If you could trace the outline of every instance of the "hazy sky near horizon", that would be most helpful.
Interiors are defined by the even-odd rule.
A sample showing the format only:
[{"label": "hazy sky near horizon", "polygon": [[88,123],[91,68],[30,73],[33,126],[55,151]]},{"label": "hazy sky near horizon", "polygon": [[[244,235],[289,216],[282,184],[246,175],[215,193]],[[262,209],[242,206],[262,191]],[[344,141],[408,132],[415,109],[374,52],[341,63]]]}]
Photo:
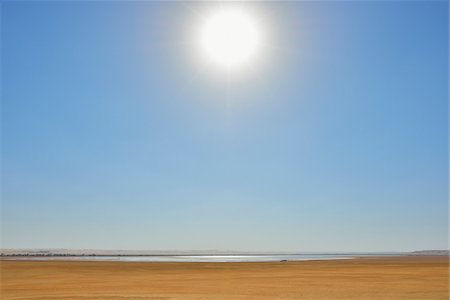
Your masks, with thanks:
[{"label": "hazy sky near horizon", "polygon": [[261,19],[268,46],[261,50],[260,59],[245,70],[227,76],[206,66],[196,52],[194,30],[198,20],[219,5],[193,2],[139,2],[111,1],[47,2],[7,1],[1,3],[2,65],[2,248],[175,249],[365,251],[400,251],[448,248],[448,232],[448,3],[444,1],[284,2],[237,3]]}]

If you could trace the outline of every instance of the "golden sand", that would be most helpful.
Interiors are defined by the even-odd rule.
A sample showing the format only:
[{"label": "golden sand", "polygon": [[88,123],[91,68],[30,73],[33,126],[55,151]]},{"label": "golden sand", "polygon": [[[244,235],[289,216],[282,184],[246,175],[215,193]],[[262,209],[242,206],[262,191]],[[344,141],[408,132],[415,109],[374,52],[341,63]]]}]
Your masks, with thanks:
[{"label": "golden sand", "polygon": [[344,260],[288,262],[212,263],[99,262],[73,261],[1,261],[1,299],[78,299],[115,299],[120,300],[141,299],[165,300],[174,299],[233,299],[237,300],[250,299],[387,299],[423,300],[449,299],[449,257],[411,257],[361,258]]}]

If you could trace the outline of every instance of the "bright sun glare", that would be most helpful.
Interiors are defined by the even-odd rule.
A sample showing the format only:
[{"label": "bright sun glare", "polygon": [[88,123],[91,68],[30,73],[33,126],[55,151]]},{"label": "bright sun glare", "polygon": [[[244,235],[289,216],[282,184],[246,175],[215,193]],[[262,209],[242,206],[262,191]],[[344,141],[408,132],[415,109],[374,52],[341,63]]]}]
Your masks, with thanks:
[{"label": "bright sun glare", "polygon": [[220,10],[214,14],[206,18],[200,29],[200,46],[207,59],[212,63],[227,70],[241,67],[251,62],[256,57],[260,44],[260,34],[255,20],[251,16],[240,10]]}]

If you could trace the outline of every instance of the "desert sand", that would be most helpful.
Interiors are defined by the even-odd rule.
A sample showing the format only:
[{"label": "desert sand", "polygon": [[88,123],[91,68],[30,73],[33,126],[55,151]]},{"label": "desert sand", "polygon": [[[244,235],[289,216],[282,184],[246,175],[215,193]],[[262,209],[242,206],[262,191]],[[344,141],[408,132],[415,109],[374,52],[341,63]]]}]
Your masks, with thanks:
[{"label": "desert sand", "polygon": [[407,256],[401,257],[361,258],[347,260],[246,263],[156,263],[110,262],[50,261],[1,261],[1,299],[107,299],[111,300],[148,299],[158,300],[179,299],[220,299],[361,299],[449,299],[449,261],[447,256],[436,257]]}]

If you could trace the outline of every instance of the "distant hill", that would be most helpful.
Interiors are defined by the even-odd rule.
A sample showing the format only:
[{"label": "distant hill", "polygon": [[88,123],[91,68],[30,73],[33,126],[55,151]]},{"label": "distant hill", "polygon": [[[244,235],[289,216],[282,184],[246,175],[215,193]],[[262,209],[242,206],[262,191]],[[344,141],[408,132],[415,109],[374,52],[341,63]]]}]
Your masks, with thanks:
[{"label": "distant hill", "polygon": [[266,254],[270,255],[283,254],[296,254],[296,252],[270,251],[245,251],[223,250],[187,250],[183,251],[179,250],[110,250],[88,249],[0,249],[0,255],[3,256],[165,256],[188,255],[237,255]]},{"label": "distant hill", "polygon": [[450,255],[450,250],[423,250],[419,251],[414,251],[408,254],[411,255],[416,255],[420,256],[421,255],[425,256],[428,255]]},{"label": "distant hill", "polygon": [[110,250],[88,249],[0,249],[0,256],[166,256],[189,255],[288,255],[292,254],[313,255],[321,255],[352,254],[356,256],[369,254],[390,255],[404,255],[409,253],[393,252],[378,252],[374,253],[352,252],[325,252],[303,251],[248,251],[226,250],[155,250]]}]

